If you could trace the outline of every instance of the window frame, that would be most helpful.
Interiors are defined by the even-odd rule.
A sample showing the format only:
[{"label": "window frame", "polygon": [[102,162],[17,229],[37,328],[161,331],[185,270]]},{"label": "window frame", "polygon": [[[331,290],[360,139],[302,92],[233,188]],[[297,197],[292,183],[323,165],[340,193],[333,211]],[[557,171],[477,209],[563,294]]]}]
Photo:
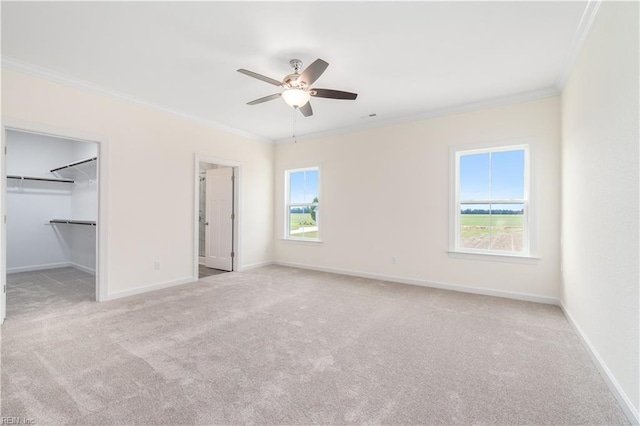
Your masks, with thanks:
[{"label": "window frame", "polygon": [[[294,168],[288,168],[284,170],[284,233],[283,240],[302,242],[322,242],[321,237],[321,211],[320,207],[322,203],[320,200],[322,196],[321,192],[322,184],[322,171],[320,165],[315,165],[311,166]],[[292,173],[303,172],[307,171],[318,171],[318,203],[291,203],[290,195],[290,176]],[[290,234],[290,207],[307,207],[316,206],[316,225],[318,228],[318,235],[316,238],[306,237],[295,237]]]},{"label": "window frame", "polygon": [[[522,139],[450,148],[450,195],[450,236],[449,253],[451,257],[466,258],[485,260],[536,259],[536,217],[537,207],[533,182],[534,172],[534,164],[535,140],[529,139]],[[460,158],[465,155],[505,152],[517,150],[524,150],[524,197],[520,199],[502,199],[460,200]],[[519,252],[461,247],[460,240],[460,212],[461,206],[467,204],[522,204],[524,209],[523,216],[523,250]]]}]

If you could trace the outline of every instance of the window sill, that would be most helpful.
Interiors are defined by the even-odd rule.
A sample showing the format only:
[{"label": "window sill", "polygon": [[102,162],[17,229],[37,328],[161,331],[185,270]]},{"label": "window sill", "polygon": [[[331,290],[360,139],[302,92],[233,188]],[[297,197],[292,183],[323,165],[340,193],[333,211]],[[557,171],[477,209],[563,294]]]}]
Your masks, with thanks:
[{"label": "window sill", "polygon": [[486,261],[511,263],[530,264],[537,264],[541,258],[538,257],[492,253],[469,252],[461,251],[447,251],[450,258]]},{"label": "window sill", "polygon": [[313,239],[293,238],[280,238],[280,241],[287,243],[292,243],[297,244],[299,243],[313,245],[318,244],[322,244],[323,242],[322,240],[318,239]]}]

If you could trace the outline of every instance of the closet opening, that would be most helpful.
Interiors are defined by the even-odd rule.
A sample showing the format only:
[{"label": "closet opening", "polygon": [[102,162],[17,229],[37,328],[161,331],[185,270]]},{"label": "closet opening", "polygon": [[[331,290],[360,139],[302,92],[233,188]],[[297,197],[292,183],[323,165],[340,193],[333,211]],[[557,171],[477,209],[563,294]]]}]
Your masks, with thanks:
[{"label": "closet opening", "polygon": [[197,220],[195,225],[197,232],[196,256],[197,272],[193,274],[199,279],[236,270],[238,253],[237,244],[237,229],[238,217],[237,200],[239,167],[229,162],[197,160],[196,165],[197,174],[196,187]]},{"label": "closet opening", "polygon": [[99,204],[99,143],[77,140],[5,128],[4,189],[3,194],[5,220],[3,236],[5,247],[4,265],[6,292],[3,296],[4,316],[8,319],[37,312],[69,314],[76,310],[81,311],[83,305],[100,299],[96,280]]}]

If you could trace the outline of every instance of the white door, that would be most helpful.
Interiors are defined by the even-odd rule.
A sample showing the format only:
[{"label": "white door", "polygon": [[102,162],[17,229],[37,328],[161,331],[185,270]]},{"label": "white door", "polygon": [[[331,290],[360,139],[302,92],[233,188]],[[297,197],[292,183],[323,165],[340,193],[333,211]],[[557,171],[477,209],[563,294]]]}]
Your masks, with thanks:
[{"label": "white door", "polygon": [[233,249],[233,167],[206,170],[206,202],[205,262],[205,266],[212,268],[231,271],[233,263],[232,253]]}]

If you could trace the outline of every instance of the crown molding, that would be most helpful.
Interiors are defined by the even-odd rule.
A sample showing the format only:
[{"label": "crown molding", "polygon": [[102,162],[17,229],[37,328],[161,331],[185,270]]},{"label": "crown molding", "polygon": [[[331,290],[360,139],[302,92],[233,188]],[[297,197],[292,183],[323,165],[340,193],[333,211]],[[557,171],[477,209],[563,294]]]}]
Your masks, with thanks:
[{"label": "crown molding", "polygon": [[260,136],[207,119],[195,116],[143,99],[112,90],[90,82],[83,80],[61,73],[47,69],[3,55],[2,58],[2,68],[23,73],[58,83],[74,88],[93,92],[158,110],[214,128],[249,139],[266,143],[272,144],[273,140]]},{"label": "crown molding", "polygon": [[411,115],[380,120],[373,119],[362,124],[324,131],[300,135],[296,135],[295,141],[290,137],[275,140],[275,144],[281,144],[327,137],[356,132],[369,129],[379,128],[451,115],[476,111],[491,108],[499,107],[522,102],[532,101],[559,95],[560,91],[555,87],[549,87],[543,89],[525,92],[513,95],[462,104]]},{"label": "crown molding", "polygon": [[581,50],[588,37],[600,7],[602,0],[589,0],[586,5],[583,14],[575,32],[569,52],[565,58],[560,72],[555,81],[554,86],[561,92],[564,88]]}]

